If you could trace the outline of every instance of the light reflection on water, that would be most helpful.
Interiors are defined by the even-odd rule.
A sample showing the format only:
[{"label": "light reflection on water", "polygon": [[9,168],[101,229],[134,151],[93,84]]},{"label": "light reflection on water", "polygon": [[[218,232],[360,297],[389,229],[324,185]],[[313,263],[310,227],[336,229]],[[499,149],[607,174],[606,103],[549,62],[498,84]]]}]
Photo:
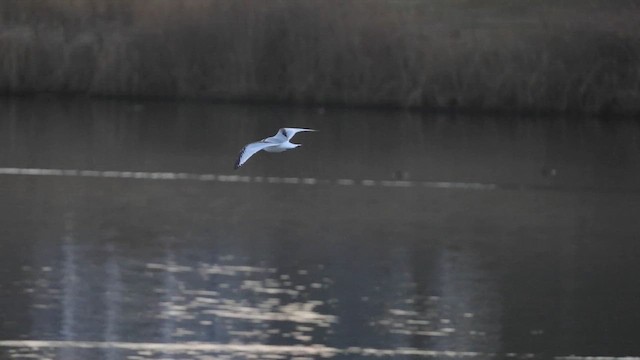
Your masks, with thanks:
[{"label": "light reflection on water", "polygon": [[[72,243],[75,237],[68,235],[63,238],[62,264],[22,269],[29,281],[22,284],[32,299],[32,332],[24,337],[42,339],[58,337],[55,332],[47,333],[41,329],[52,328],[56,313],[62,311],[61,338],[55,341],[2,341],[0,347],[11,347],[10,356],[18,358],[26,353],[74,359],[103,353],[106,358],[117,358],[123,354],[132,359],[154,358],[163,354],[181,354],[204,359],[213,354],[220,356],[252,356],[275,358],[306,356],[334,357],[339,356],[395,356],[399,355],[469,357],[489,354],[470,351],[455,351],[470,345],[468,340],[441,341],[450,337],[469,337],[486,338],[486,331],[474,329],[474,314],[459,311],[468,307],[443,302],[456,294],[444,291],[441,296],[416,296],[414,285],[403,271],[397,280],[397,288],[377,289],[392,293],[377,299],[364,295],[359,299],[364,305],[373,302],[384,305],[366,323],[373,333],[386,333],[396,338],[393,349],[357,346],[340,347],[331,340],[341,319],[336,315],[340,300],[334,297],[333,281],[324,266],[297,268],[285,273],[274,267],[244,265],[232,255],[220,255],[217,263],[205,263],[194,254],[193,265],[181,265],[182,259],[176,259],[174,254],[166,254],[164,263],[156,262],[137,264],[137,260],[115,251],[112,243],[92,255],[102,264],[83,264],[83,247]],[[423,338],[420,342],[429,341],[428,349],[413,346],[409,338]],[[103,278],[105,289],[86,288],[99,286],[95,278]],[[152,343],[144,342],[143,338],[159,341]],[[64,230],[73,234],[73,227]],[[127,334],[132,330],[139,335]]]},{"label": "light reflection on water", "polygon": [[[81,359],[234,358],[363,358],[384,356],[394,358],[549,358],[568,355],[636,356],[640,351],[635,336],[640,330],[638,245],[640,201],[636,186],[640,177],[639,132],[637,124],[576,124],[559,120],[567,129],[542,121],[507,123],[497,119],[433,119],[394,114],[348,112],[318,116],[314,111],[183,105],[177,110],[166,104],[148,104],[145,111],[129,112],[127,103],[30,103],[24,100],[2,105],[7,116],[0,118],[0,169],[82,169],[41,176],[16,172],[0,175],[0,262],[0,357]],[[319,137],[304,137],[304,152],[254,158],[241,176],[266,181],[211,181],[210,174],[228,174],[239,145],[280,126],[284,119],[290,124],[320,128]],[[518,188],[485,187],[413,186],[423,184],[526,184]],[[144,174],[204,174],[174,182]],[[330,179],[313,183],[269,179]],[[557,176],[540,171],[546,167],[557,168]],[[403,139],[401,145],[388,140],[395,137]],[[581,191],[546,191],[575,188]],[[616,188],[617,192],[591,190]]]},{"label": "light reflection on water", "polygon": [[[105,191],[113,183],[72,185],[67,190],[86,185],[98,197],[63,191],[66,199],[51,201],[49,189],[40,189],[34,198],[45,199],[42,220],[55,218],[48,229],[23,229],[22,236],[34,237],[36,243],[19,273],[21,294],[12,294],[15,299],[29,305],[30,328],[24,333],[14,333],[13,338],[33,340],[50,339],[60,342],[38,344],[37,349],[70,359],[101,354],[107,358],[117,358],[140,343],[158,344],[155,350],[143,349],[144,356],[154,358],[167,351],[182,351],[179,344],[174,348],[161,344],[205,343],[198,352],[204,357],[229,352],[236,356],[255,351],[259,354],[287,358],[310,351],[312,355],[337,357],[398,356],[402,354],[432,356],[449,351],[458,356],[499,351],[496,311],[500,300],[490,286],[491,282],[470,256],[457,257],[453,269],[450,250],[428,247],[408,248],[403,238],[415,230],[385,232],[376,227],[369,229],[359,226],[346,232],[316,231],[300,238],[289,230],[306,215],[290,215],[282,225],[258,220],[258,225],[235,227],[229,238],[207,234],[210,228],[222,225],[217,216],[205,215],[209,197],[191,203],[191,212],[181,212],[174,208],[154,210],[147,207],[148,201],[132,203],[124,210],[142,223],[158,221],[158,227],[166,226],[167,216],[180,218],[178,228],[164,231],[187,234],[183,239],[163,233],[148,235],[127,216],[112,218],[120,201],[147,188],[143,183],[130,184],[125,193]],[[321,229],[336,223],[318,220]],[[242,350],[227,344],[250,344]],[[278,214],[270,213],[268,219],[280,218]],[[290,346],[312,347],[304,351]],[[68,204],[76,204],[78,208],[70,210]],[[475,279],[465,279],[471,273]]]}]

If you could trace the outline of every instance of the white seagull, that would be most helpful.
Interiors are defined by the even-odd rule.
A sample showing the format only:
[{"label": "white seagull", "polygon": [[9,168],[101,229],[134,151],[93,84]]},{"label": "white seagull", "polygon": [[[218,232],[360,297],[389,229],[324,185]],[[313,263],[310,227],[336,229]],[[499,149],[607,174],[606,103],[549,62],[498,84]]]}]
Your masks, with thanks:
[{"label": "white seagull", "polygon": [[282,152],[299,147],[302,144],[296,144],[289,142],[297,132],[313,131],[317,131],[313,129],[299,128],[281,128],[275,135],[247,145],[242,149],[235,164],[235,169],[239,168],[252,156],[259,151],[263,150],[267,152],[274,152],[272,153]]}]

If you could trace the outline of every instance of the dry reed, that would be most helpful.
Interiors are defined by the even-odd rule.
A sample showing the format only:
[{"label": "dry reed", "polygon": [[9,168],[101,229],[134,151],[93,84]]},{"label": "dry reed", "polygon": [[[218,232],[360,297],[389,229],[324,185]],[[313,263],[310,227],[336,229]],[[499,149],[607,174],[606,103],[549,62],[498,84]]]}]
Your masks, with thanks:
[{"label": "dry reed", "polygon": [[572,112],[614,114],[640,114],[640,2],[628,0],[609,5],[607,1],[548,1],[524,2],[496,0],[386,0],[180,0],[4,0],[0,5],[0,90],[7,94],[53,92],[124,96],[189,97],[254,101],[259,100],[312,104],[378,105],[432,109],[460,109],[523,112]]}]

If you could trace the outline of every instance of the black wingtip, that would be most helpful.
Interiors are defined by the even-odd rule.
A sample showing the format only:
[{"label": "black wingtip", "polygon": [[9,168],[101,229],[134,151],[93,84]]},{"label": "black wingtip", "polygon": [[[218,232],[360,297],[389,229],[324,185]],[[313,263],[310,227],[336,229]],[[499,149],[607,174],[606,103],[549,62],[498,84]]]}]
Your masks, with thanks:
[{"label": "black wingtip", "polygon": [[242,148],[242,149],[238,155],[237,159],[234,165],[234,170],[238,170],[243,164],[240,163],[241,161],[242,156],[244,153],[246,149],[246,146]]}]

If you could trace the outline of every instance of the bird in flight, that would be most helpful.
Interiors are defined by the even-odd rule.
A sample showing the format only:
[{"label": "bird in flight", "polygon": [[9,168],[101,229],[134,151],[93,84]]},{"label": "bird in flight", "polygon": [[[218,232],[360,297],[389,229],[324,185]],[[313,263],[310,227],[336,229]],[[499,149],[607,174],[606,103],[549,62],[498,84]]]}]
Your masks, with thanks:
[{"label": "bird in flight", "polygon": [[317,130],[302,128],[281,128],[275,135],[247,145],[242,149],[235,163],[235,169],[239,168],[252,156],[256,153],[262,150],[275,153],[282,152],[301,146],[301,144],[296,144],[289,142],[297,132],[313,131]]}]

